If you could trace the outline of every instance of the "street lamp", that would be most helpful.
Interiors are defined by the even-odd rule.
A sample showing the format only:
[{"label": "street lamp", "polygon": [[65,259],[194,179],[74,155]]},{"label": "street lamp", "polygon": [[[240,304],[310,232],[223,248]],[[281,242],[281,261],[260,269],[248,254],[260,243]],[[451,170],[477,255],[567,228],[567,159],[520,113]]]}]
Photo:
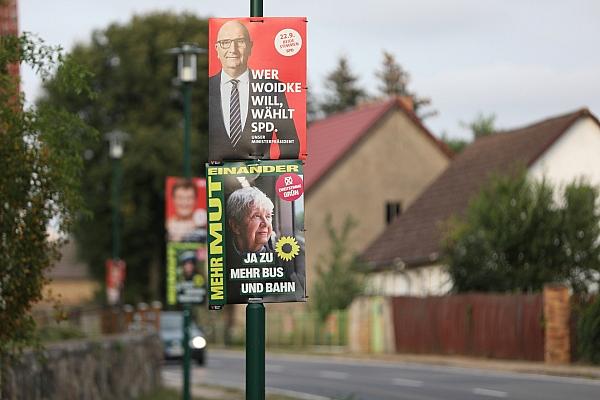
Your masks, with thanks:
[{"label": "street lamp", "polygon": [[[190,147],[190,125],[191,103],[191,84],[197,80],[197,55],[206,53],[206,49],[200,48],[194,44],[188,43],[183,43],[180,47],[171,49],[167,53],[177,55],[178,65],[178,79],[182,84],[182,88],[184,103],[184,175],[187,179],[191,178]],[[184,349],[183,366],[183,400],[190,400],[190,354],[189,343],[190,339],[189,330],[191,315],[191,307],[190,303],[185,303],[183,313],[183,336],[182,345]]]},{"label": "street lamp", "polygon": [[178,77],[181,82],[195,82],[197,79],[197,55],[200,54],[206,53],[206,49],[201,48],[192,43],[183,43],[181,47],[173,48],[168,51],[171,54],[177,55],[178,65]]},{"label": "street lamp", "polygon": [[184,101],[184,176],[191,179],[190,148],[190,122],[191,88],[191,84],[197,80],[197,55],[207,53],[206,49],[201,48],[192,43],[184,43],[179,47],[170,49],[167,53],[177,55],[178,67],[178,79],[182,84],[182,89]]},{"label": "street lamp", "polygon": [[124,141],[128,139],[129,135],[119,130],[115,130],[105,135],[105,139],[109,142],[109,155],[112,160],[112,197],[111,201],[112,215],[112,259],[108,261],[106,265],[107,283],[107,299],[109,304],[115,304],[119,302],[121,297],[121,292],[125,271],[125,264],[120,259],[120,225],[119,200],[122,171],[120,161],[123,155],[124,149]]},{"label": "street lamp", "polygon": [[105,135],[106,140],[109,142],[109,154],[112,159],[118,159],[122,158],[123,153],[124,149],[124,142],[129,139],[129,135],[126,133],[119,130],[115,130]]},{"label": "street lamp", "polygon": [[121,175],[122,175],[120,159],[122,158],[124,150],[124,141],[128,139],[129,135],[119,130],[115,130],[105,135],[105,139],[109,142],[109,157],[113,160],[112,164],[113,166],[112,170],[113,174],[112,183],[112,197],[111,206],[113,212],[112,227],[112,256],[113,260],[119,260],[120,252],[119,209],[119,199]]}]

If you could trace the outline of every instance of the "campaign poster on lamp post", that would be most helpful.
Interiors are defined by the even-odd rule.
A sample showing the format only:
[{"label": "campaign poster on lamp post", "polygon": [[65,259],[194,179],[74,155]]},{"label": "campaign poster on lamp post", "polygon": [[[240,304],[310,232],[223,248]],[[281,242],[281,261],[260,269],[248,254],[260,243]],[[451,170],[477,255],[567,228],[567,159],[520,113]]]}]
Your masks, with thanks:
[{"label": "campaign poster on lamp post", "polygon": [[188,303],[201,304],[205,302],[206,298],[206,265],[207,255],[206,244],[202,243],[179,243],[173,242],[167,244],[167,304],[171,305]]},{"label": "campaign poster on lamp post", "polygon": [[252,17],[248,18],[209,18],[209,161],[245,160],[250,159],[306,159],[306,17]]},{"label": "campaign poster on lamp post", "polygon": [[206,180],[202,178],[167,177],[165,188],[165,201],[166,205],[165,220],[165,227],[167,238],[167,304],[190,303],[199,304],[204,302],[206,298],[206,264],[207,254],[206,249],[207,227],[206,196]]},{"label": "campaign poster on lamp post", "polygon": [[167,237],[167,242],[185,242],[206,243],[206,226],[207,222],[206,207],[206,180],[201,178],[167,177],[165,187],[165,226]]},{"label": "campaign poster on lamp post", "polygon": [[236,304],[278,302],[306,302],[305,246],[304,241],[304,191],[302,162],[298,160],[281,161],[241,162],[225,163],[221,165],[207,165],[207,185],[209,230],[208,235],[208,258],[209,308],[220,309],[226,304]]},{"label": "campaign poster on lamp post", "polygon": [[126,264],[124,260],[118,259],[107,259],[105,263],[106,285],[106,289],[107,301],[109,305],[115,305],[119,303],[121,299],[121,295],[124,288],[126,273]]}]

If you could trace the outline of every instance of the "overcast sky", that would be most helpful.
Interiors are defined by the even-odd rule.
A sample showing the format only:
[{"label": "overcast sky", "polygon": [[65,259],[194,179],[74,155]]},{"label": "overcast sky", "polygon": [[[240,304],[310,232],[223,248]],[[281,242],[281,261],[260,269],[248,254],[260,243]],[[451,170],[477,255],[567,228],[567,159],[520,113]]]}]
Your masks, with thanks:
[{"label": "overcast sky", "polygon": [[[373,94],[377,93],[374,73],[379,67],[384,49],[391,52],[412,77],[410,88],[421,95],[430,97],[439,114],[424,122],[438,136],[444,133],[451,137],[469,137],[469,133],[460,125],[460,121],[470,122],[479,112],[496,114],[498,128],[511,128],[584,107],[600,116],[600,0],[413,0],[372,0],[368,1],[336,0],[264,0],[264,16],[306,16],[308,20],[308,80],[317,95],[322,94],[324,77],[334,68],[340,55],[346,55],[354,72],[360,77],[360,84]],[[19,0],[20,30],[37,33],[50,44],[61,45],[67,50],[75,43],[88,41],[94,29],[103,29],[113,22],[126,23],[132,15],[157,11],[190,12],[199,16],[236,17],[249,15],[249,0],[78,0]],[[30,71],[23,71],[24,88],[28,97],[35,97],[39,92],[39,83]]]}]

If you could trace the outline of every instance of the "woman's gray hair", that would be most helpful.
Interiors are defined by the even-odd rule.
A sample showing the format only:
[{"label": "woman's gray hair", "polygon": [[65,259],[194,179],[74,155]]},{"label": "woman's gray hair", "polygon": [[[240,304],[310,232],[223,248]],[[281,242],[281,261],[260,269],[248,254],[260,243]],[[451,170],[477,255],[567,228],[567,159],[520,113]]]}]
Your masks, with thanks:
[{"label": "woman's gray hair", "polygon": [[254,206],[272,212],[274,208],[273,202],[258,188],[251,186],[235,190],[229,197],[227,201],[227,215],[237,223],[241,223],[249,210]]}]

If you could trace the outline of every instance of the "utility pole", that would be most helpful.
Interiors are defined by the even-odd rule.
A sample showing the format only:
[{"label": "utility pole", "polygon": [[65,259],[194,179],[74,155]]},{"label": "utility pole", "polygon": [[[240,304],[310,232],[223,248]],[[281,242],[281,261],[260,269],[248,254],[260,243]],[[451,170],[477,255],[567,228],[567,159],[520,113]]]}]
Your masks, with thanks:
[{"label": "utility pole", "polygon": [[[169,52],[178,56],[178,77],[182,86],[182,90],[184,107],[184,125],[183,174],[186,179],[191,179],[190,136],[191,114],[191,84],[197,80],[197,55],[207,51],[192,44],[186,43],[177,48],[171,49]],[[183,400],[190,400],[190,371],[191,355],[189,343],[190,341],[190,325],[192,308],[191,303],[187,302],[183,304],[183,333],[182,346],[184,350],[183,365]]]},{"label": "utility pole", "polygon": [[[246,312],[246,400],[265,400],[265,306],[261,303],[252,303],[247,305]],[[250,17],[263,17],[263,0],[251,0],[250,5]]]}]

